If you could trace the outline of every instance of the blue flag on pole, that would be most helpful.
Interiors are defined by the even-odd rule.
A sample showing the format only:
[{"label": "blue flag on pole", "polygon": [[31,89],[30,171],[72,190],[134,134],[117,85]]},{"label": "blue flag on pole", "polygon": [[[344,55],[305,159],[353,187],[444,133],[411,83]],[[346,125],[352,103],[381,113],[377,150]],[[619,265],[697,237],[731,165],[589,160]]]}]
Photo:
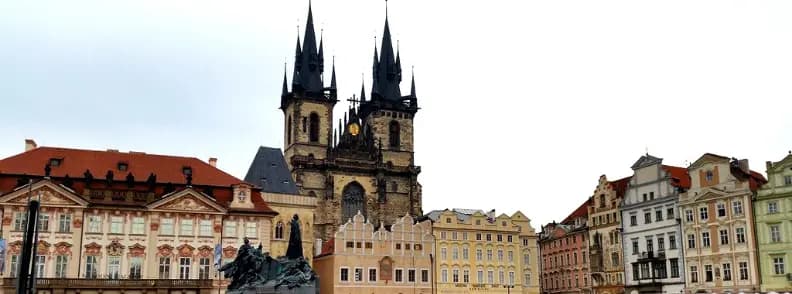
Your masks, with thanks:
[{"label": "blue flag on pole", "polygon": [[218,269],[221,265],[222,251],[222,249],[220,244],[216,244],[214,255],[215,261],[215,265]]}]

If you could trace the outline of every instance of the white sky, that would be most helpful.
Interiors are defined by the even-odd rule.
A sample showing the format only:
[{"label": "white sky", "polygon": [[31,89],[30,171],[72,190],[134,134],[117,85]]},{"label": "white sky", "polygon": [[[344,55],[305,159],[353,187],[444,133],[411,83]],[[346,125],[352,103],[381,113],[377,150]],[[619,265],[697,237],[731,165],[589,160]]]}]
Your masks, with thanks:
[{"label": "white sky", "polygon": [[[456,207],[490,209],[511,213],[518,209],[534,220],[533,226],[563,218],[592,194],[601,173],[613,179],[631,175],[630,166],[647,148],[652,155],[665,158],[664,164],[682,165],[706,152],[750,159],[752,168],[764,173],[764,160],[780,160],[792,146],[792,99],[792,1],[435,1],[393,0],[389,2],[391,31],[400,41],[405,80],[402,91],[409,91],[409,68],[414,65],[420,107],[415,123],[416,161],[424,170],[419,179],[424,187],[424,211]],[[258,145],[282,147],[282,115],[278,108],[284,59],[292,67],[297,25],[304,29],[308,1],[119,1],[0,1],[0,143],[0,158],[22,152],[24,138],[34,138],[41,145],[96,149],[110,148],[199,157],[219,157],[219,167],[238,177],[243,177]],[[362,72],[369,88],[374,36],[381,36],[384,20],[384,0],[313,1],[316,30],[324,28],[327,71],[335,54],[341,99],[359,92]],[[340,102],[337,114],[347,105]]]}]

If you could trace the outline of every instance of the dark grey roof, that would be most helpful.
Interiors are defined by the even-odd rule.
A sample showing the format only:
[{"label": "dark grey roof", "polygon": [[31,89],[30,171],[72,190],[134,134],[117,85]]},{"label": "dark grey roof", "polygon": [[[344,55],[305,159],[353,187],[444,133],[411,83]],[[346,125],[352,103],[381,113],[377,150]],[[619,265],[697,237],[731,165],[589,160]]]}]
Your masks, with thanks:
[{"label": "dark grey roof", "polygon": [[631,167],[634,171],[635,170],[652,165],[662,163],[662,159],[652,156],[647,153],[639,158]]},{"label": "dark grey roof", "polygon": [[261,146],[256,154],[246,175],[244,180],[249,183],[259,187],[265,192],[291,194],[297,194],[297,188],[292,179],[282,152],[279,148],[274,148]]}]

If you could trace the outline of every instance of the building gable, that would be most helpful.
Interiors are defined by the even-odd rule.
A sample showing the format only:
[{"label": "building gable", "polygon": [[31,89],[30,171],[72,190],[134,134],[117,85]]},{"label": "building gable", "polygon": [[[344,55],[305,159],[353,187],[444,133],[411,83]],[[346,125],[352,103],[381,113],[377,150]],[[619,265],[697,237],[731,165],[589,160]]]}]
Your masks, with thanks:
[{"label": "building gable", "polygon": [[149,204],[148,208],[152,210],[167,211],[181,211],[195,213],[195,212],[216,213],[225,213],[226,209],[213,201],[209,197],[204,194],[194,190],[191,187],[183,190],[166,195],[162,198]]},{"label": "building gable", "polygon": [[27,205],[29,198],[32,199],[40,200],[42,206],[56,206],[60,207],[67,206],[71,206],[88,207],[88,202],[69,189],[45,179],[34,183],[30,187],[30,184],[22,186],[0,198],[0,203],[12,205]]}]

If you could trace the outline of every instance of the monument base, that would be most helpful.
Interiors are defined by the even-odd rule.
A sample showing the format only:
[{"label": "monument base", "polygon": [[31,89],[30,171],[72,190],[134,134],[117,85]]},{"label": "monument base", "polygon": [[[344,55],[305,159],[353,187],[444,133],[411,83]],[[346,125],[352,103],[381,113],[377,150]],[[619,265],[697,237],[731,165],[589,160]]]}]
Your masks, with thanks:
[{"label": "monument base", "polygon": [[276,293],[281,294],[319,294],[319,288],[314,285],[303,285],[303,286],[291,289],[289,289],[286,287],[280,287],[278,290],[271,286],[264,286],[252,288],[241,290],[233,290],[225,292],[228,294],[272,294]]}]

